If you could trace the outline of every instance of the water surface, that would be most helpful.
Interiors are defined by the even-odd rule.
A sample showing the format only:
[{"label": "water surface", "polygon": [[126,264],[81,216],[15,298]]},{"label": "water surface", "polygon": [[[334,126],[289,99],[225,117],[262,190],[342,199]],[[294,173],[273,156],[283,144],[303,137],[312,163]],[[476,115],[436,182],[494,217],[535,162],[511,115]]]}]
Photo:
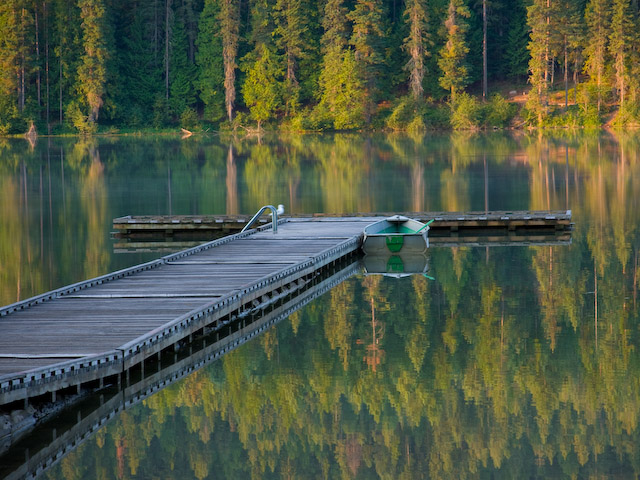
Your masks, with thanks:
[{"label": "water surface", "polygon": [[255,340],[123,413],[43,475],[47,478],[526,478],[634,478],[639,472],[640,365],[638,317],[639,136],[614,134],[550,137],[499,134],[460,134],[424,137],[335,135],[234,140],[217,138],[151,139],[39,140],[34,149],[22,140],[0,142],[0,279],[3,304],[154,257],[153,253],[115,254],[109,234],[113,217],[129,214],[252,213],[265,203],[284,203],[289,213],[465,210],[572,209],[575,225],[571,245],[486,248],[431,248],[429,275],[398,279],[363,275],[352,277]]}]

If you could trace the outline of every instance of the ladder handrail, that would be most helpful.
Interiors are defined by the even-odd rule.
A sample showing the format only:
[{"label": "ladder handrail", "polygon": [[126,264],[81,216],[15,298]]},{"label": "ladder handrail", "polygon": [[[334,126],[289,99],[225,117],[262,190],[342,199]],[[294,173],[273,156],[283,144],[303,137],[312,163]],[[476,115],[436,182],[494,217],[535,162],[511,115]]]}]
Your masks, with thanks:
[{"label": "ladder handrail", "polygon": [[278,218],[278,210],[280,213],[284,213],[284,209],[283,205],[279,205],[277,210],[273,205],[265,205],[257,212],[245,226],[241,231],[241,233],[249,229],[257,220],[262,214],[266,209],[271,209],[272,213],[272,229],[274,234],[278,233],[277,232]]}]

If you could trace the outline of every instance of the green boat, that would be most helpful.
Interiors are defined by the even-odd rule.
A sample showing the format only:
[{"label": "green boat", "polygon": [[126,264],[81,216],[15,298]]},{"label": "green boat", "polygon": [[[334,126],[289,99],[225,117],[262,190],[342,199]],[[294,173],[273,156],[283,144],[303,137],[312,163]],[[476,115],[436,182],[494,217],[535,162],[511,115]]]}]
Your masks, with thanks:
[{"label": "green boat", "polygon": [[425,253],[429,245],[428,240],[429,225],[431,221],[425,224],[415,220],[399,215],[395,215],[369,225],[364,229],[363,250],[365,254],[371,254],[375,255],[400,252]]}]

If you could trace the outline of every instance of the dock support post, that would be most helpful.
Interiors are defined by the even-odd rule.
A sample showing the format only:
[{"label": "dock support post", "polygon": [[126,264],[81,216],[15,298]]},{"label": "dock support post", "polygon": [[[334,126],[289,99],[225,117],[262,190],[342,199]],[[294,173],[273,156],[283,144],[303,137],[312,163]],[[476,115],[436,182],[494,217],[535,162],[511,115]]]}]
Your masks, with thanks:
[{"label": "dock support post", "polygon": [[52,391],[51,394],[51,399],[52,403],[55,403],[57,399],[57,396],[56,391]]}]

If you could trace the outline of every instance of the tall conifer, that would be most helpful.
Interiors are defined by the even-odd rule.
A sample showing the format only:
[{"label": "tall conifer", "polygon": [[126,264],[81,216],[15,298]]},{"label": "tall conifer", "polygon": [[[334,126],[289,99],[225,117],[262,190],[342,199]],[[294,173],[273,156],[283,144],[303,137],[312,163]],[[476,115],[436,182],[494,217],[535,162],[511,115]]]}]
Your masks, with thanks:
[{"label": "tall conifer", "polygon": [[384,52],[384,18],[383,5],[380,0],[357,0],[354,9],[346,17],[352,21],[352,34],[349,43],[353,46],[355,57],[365,90],[363,110],[365,123],[369,123],[374,112],[383,74]]},{"label": "tall conifer", "polygon": [[196,42],[197,48],[196,60],[198,68],[198,87],[200,98],[205,105],[204,117],[210,121],[218,121],[224,116],[225,108],[225,99],[224,86],[225,74],[224,69],[222,35],[219,26],[222,19],[221,14],[221,3],[225,0],[205,0],[204,9],[200,16],[198,37]]},{"label": "tall conifer", "polygon": [[530,41],[528,47],[530,53],[529,66],[530,75],[529,80],[532,87],[529,93],[527,105],[529,110],[537,114],[538,123],[541,123],[548,101],[549,79],[549,63],[551,35],[549,17],[550,0],[534,0],[527,10],[527,20],[530,30]]},{"label": "tall conifer", "polygon": [[585,50],[586,57],[585,68],[590,77],[591,82],[595,83],[597,90],[597,107],[599,112],[601,107],[604,82],[608,57],[607,53],[608,45],[608,38],[610,29],[611,7],[610,0],[589,0],[585,13],[585,20],[587,25],[588,31]]},{"label": "tall conifer", "polygon": [[608,48],[613,61],[613,66],[615,74],[615,87],[619,101],[620,107],[624,108],[625,96],[629,75],[630,61],[635,30],[634,25],[632,7],[630,0],[613,0],[613,10],[612,14]]},{"label": "tall conifer", "polygon": [[78,69],[78,87],[83,94],[89,107],[88,119],[90,123],[97,122],[100,110],[104,103],[105,91],[107,74],[106,63],[109,54],[106,41],[106,26],[105,22],[106,10],[103,0],[79,0],[78,4],[81,10],[84,53],[81,64]]},{"label": "tall conifer", "polygon": [[299,82],[297,77],[300,59],[306,54],[305,46],[309,44],[307,20],[309,13],[304,10],[304,2],[300,0],[277,0],[275,6],[275,21],[276,27],[274,31],[277,46],[284,52],[285,68],[285,100],[287,113],[294,113],[298,107],[300,92]]},{"label": "tall conifer", "polygon": [[4,134],[8,133],[10,129],[12,120],[17,114],[17,98],[18,86],[17,82],[18,76],[18,55],[17,4],[16,0],[6,0],[0,3],[0,132]]},{"label": "tall conifer", "polygon": [[412,96],[417,100],[422,98],[424,92],[423,81],[426,72],[425,63],[425,58],[430,55],[429,47],[431,42],[428,27],[428,17],[426,0],[407,0],[405,6],[404,17],[408,27],[409,34],[404,41],[404,47],[409,55],[409,61],[406,66],[409,73],[409,83]]},{"label": "tall conifer", "polygon": [[470,17],[470,12],[463,0],[449,0],[447,15],[445,22],[446,34],[446,43],[441,51],[438,63],[442,73],[439,82],[442,87],[450,91],[451,100],[454,104],[456,95],[468,84],[469,76],[469,70],[466,61],[466,57],[469,50],[465,38],[465,34],[468,28],[465,18]]},{"label": "tall conifer", "polygon": [[220,30],[222,39],[224,74],[225,105],[226,107],[227,117],[230,122],[233,120],[233,112],[235,104],[236,95],[235,76],[237,65],[238,46],[239,42],[240,20],[238,0],[222,0],[220,15]]}]

